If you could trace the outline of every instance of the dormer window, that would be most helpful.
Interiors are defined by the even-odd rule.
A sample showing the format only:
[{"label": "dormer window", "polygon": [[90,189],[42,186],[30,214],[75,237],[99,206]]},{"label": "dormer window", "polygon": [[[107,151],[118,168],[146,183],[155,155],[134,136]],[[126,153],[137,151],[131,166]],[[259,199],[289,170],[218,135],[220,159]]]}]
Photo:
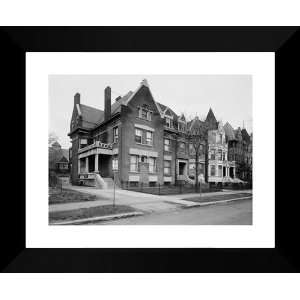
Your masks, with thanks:
[{"label": "dormer window", "polygon": [[146,107],[139,107],[138,110],[138,114],[139,118],[150,121],[152,120],[152,111],[150,110]]},{"label": "dormer window", "polygon": [[183,132],[187,131],[186,130],[186,127],[185,122],[181,121],[179,121],[178,124],[178,131]]},{"label": "dormer window", "polygon": [[165,126],[169,128],[173,128],[173,120],[171,118],[167,117],[165,117]]}]

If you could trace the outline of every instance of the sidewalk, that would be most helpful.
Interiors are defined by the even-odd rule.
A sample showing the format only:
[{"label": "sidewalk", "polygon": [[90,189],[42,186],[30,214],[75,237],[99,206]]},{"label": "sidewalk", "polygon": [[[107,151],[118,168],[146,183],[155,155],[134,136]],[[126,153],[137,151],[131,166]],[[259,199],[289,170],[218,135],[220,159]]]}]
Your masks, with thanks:
[{"label": "sidewalk", "polygon": [[[181,199],[199,196],[199,193],[193,193],[173,195],[155,195],[119,189],[115,190],[116,200],[116,205],[127,205],[136,209],[136,210],[150,213],[155,212],[170,211],[178,209],[180,207],[185,206],[189,207],[192,206],[191,202]],[[113,189],[102,190],[91,187],[68,186],[68,189],[75,190],[80,192],[87,193],[105,198],[105,200],[101,200],[81,202],[60,204],[54,204],[49,206],[49,212],[71,210],[76,209],[93,207],[112,204],[113,198]],[[244,191],[226,191],[207,193],[202,193],[202,196],[209,197],[217,195],[233,194],[238,193],[252,193],[252,190],[246,190]]]}]

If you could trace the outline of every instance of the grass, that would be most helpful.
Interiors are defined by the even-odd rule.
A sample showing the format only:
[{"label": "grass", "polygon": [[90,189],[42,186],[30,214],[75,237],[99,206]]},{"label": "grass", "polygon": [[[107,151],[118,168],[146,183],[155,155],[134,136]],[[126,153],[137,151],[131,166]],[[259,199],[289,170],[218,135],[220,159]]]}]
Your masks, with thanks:
[{"label": "grass", "polygon": [[121,205],[115,205],[117,206],[109,205],[104,205],[102,206],[98,206],[94,207],[77,209],[73,210],[64,211],[50,212],[49,215],[49,222],[65,221],[82,219],[87,218],[102,216],[110,215],[115,214],[132,212],[136,211],[136,210],[129,206]]},{"label": "grass", "polygon": [[182,199],[185,200],[195,202],[207,202],[220,201],[224,200],[235,199],[245,197],[252,197],[252,194],[250,193],[238,193],[234,194],[223,195],[207,196],[201,196],[201,198],[199,194],[199,196]]},{"label": "grass", "polygon": [[93,201],[99,199],[94,195],[92,195],[71,190],[63,189],[49,188],[49,204],[56,204],[69,203],[76,202]]}]

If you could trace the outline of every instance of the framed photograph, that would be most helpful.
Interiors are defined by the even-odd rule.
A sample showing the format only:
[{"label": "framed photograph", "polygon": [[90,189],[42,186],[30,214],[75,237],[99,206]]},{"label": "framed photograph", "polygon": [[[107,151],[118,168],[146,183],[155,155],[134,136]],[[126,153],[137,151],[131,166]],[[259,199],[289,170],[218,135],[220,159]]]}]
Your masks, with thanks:
[{"label": "framed photograph", "polygon": [[282,149],[287,145],[289,127],[291,106],[286,104],[288,99],[296,98],[298,77],[293,75],[299,65],[299,29],[294,27],[93,27],[7,27],[0,30],[2,61],[3,96],[12,105],[5,124],[9,124],[9,132],[19,133],[16,145],[6,158],[13,157],[14,168],[7,177],[14,195],[2,205],[7,218],[4,228],[7,253],[3,258],[2,269],[6,272],[299,272],[300,262],[292,245],[294,241],[287,233],[297,234],[297,203],[288,204],[292,191],[292,177],[284,170]]}]

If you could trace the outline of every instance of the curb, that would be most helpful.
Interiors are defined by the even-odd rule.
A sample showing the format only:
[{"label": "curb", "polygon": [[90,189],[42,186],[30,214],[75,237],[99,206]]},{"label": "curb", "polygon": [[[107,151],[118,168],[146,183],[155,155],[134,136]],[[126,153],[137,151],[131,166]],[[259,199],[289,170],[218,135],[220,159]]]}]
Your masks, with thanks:
[{"label": "curb", "polygon": [[114,219],[125,218],[130,217],[143,215],[145,213],[139,212],[132,212],[128,213],[119,214],[103,216],[88,218],[80,219],[67,221],[61,222],[49,223],[49,225],[72,225],[88,223],[94,221],[105,221]]},{"label": "curb", "polygon": [[[186,206],[183,208],[188,208],[200,206],[204,206],[216,204],[221,203],[231,202],[234,201],[239,200],[252,198],[252,196],[248,196],[246,197],[237,198],[222,200],[217,201],[201,202],[203,203],[194,202],[195,203],[194,204]],[[194,201],[190,200],[185,200],[188,201],[192,202]]]}]

